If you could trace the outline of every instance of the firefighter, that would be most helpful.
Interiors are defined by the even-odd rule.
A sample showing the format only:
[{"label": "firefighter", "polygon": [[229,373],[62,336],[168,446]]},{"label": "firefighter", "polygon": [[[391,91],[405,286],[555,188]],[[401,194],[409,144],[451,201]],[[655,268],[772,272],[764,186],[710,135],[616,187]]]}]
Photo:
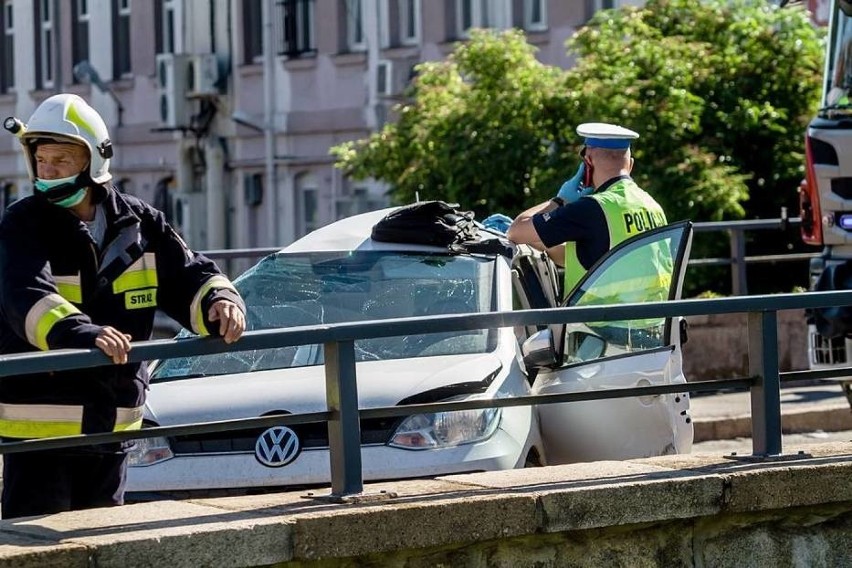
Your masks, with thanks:
[{"label": "firefighter", "polygon": [[[514,242],[528,244],[537,249],[546,251],[556,264],[564,267],[564,294],[568,295],[592,265],[611,249],[632,236],[668,224],[662,207],[630,178],[634,162],[631,153],[631,141],[639,138],[637,133],[621,126],[604,123],[585,123],[577,126],[577,133],[584,138],[584,146],[581,151],[582,161],[575,175],[563,184],[556,196],[523,212],[515,218],[507,232],[507,237]],[[598,297],[596,303],[602,304],[664,300],[668,297],[672,266],[670,253],[654,248],[635,261],[636,270],[629,279],[611,284],[605,297]],[[611,323],[626,328],[653,328],[651,345],[659,342],[658,319]],[[618,343],[629,343],[628,336],[620,333]]]},{"label": "firefighter", "polygon": [[[9,206],[0,223],[0,354],[69,348],[99,348],[111,359],[113,365],[0,378],[0,436],[7,441],[140,429],[148,379],[146,367],[139,363],[127,363],[132,341],[150,340],[157,308],[201,336],[220,336],[229,344],[239,339],[245,328],[245,305],[238,292],[212,261],[189,249],[160,212],[136,198],[119,192],[111,185],[110,162],[114,151],[103,119],[77,94],[57,94],[43,101],[25,124],[11,117],[3,125],[19,137],[35,193]],[[127,444],[115,444],[7,454],[3,460],[2,517],[8,518],[123,504]]]}]

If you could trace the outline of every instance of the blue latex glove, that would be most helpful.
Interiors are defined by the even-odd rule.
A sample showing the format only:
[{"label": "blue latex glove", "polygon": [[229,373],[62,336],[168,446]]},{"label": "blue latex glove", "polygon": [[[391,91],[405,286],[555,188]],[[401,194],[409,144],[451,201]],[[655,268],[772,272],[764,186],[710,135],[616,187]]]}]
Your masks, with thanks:
[{"label": "blue latex glove", "polygon": [[487,228],[505,234],[513,220],[509,217],[505,215],[497,213],[491,215],[482,221],[482,225]]},{"label": "blue latex glove", "polygon": [[594,187],[585,187],[582,183],[585,172],[585,162],[580,164],[575,175],[571,178],[563,183],[558,192],[557,196],[565,201],[565,203],[571,203],[583,196],[593,193]]}]

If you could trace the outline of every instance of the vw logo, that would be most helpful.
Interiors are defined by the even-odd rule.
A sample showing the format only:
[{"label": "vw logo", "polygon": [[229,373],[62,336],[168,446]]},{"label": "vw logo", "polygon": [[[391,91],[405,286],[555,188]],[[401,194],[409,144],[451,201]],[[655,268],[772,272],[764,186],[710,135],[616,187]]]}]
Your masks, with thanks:
[{"label": "vw logo", "polygon": [[293,429],[283,426],[277,426],[265,430],[258,438],[255,447],[255,457],[263,465],[269,467],[282,467],[292,462],[299,455],[301,448],[299,440]]}]

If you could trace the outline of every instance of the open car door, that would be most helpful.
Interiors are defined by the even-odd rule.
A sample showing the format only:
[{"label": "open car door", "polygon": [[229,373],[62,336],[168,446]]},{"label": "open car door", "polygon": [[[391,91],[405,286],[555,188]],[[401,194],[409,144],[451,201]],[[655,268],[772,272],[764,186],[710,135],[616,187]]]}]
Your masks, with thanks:
[{"label": "open car door", "polygon": [[[686,384],[682,366],[679,318],[649,318],[633,320],[555,324],[537,333],[524,344],[525,363],[538,369],[533,386],[533,395],[634,387],[643,385]],[[685,388],[684,393],[537,405],[547,464],[634,458],[677,453],[688,453],[691,449],[693,430],[689,413],[689,399]],[[564,306],[583,306],[654,302],[680,298],[692,237],[692,223],[680,222],[645,232],[622,243],[599,260],[568,295]]]}]

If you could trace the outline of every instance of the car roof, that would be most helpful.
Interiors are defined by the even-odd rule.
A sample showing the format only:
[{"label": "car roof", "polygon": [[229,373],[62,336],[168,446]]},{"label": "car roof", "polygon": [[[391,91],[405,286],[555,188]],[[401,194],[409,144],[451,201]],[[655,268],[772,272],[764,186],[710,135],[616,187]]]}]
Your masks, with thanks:
[{"label": "car roof", "polygon": [[284,253],[336,251],[408,251],[447,252],[447,248],[443,247],[405,243],[393,243],[374,241],[370,237],[373,226],[386,215],[399,207],[391,207],[348,217],[319,228],[282,249]]}]

